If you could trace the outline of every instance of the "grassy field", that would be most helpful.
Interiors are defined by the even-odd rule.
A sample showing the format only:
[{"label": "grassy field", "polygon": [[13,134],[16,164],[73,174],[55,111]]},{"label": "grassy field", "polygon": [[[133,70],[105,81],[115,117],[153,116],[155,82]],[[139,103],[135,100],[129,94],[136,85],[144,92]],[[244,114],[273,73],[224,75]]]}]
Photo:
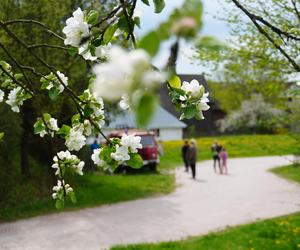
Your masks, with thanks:
[{"label": "grassy field", "polygon": [[278,168],[275,168],[270,171],[272,172],[279,175],[280,176],[293,181],[300,183],[300,165],[291,165],[282,167]]},{"label": "grassy field", "polygon": [[[113,250],[191,250],[269,250],[293,250],[300,249],[300,213],[292,214],[291,215],[268,220],[261,221],[254,223],[231,228],[218,232],[198,237],[192,237],[185,240],[155,244],[143,244],[124,246],[117,246],[110,249]],[[278,168],[272,169],[273,172],[283,177],[294,181],[300,183],[300,166],[291,165]]]},{"label": "grassy field", "polygon": [[[65,210],[69,210],[95,206],[140,198],[156,194],[165,194],[171,192],[175,187],[174,175],[170,174],[154,174],[132,175],[125,176],[121,175],[110,176],[108,175],[101,175],[87,174],[81,177],[79,176],[75,176],[68,180],[70,182],[76,191],[77,198],[78,202],[74,205],[68,202]],[[54,212],[59,212],[55,209],[53,200],[51,197],[51,189],[43,198],[33,197],[17,203],[7,203],[0,206],[0,221],[5,221],[34,216]]]},{"label": "grassy field", "polygon": [[[296,142],[291,136],[287,135],[236,135],[234,136],[204,137],[197,138],[197,143],[199,154],[198,160],[206,160],[211,158],[211,153],[210,148],[215,139],[217,139],[219,143],[225,147],[229,153],[229,157],[252,157],[257,156],[276,155],[280,155],[293,154]],[[182,164],[181,155],[181,147],[184,141],[171,141],[163,143],[165,154],[161,158],[160,169],[171,168]]]},{"label": "grassy field", "polygon": [[300,213],[297,213],[284,217],[253,223],[254,224],[245,225],[227,229],[223,231],[209,234],[201,237],[193,237],[185,240],[155,244],[143,244],[124,246],[120,246],[112,247],[111,250],[188,250],[293,250],[300,249]]}]

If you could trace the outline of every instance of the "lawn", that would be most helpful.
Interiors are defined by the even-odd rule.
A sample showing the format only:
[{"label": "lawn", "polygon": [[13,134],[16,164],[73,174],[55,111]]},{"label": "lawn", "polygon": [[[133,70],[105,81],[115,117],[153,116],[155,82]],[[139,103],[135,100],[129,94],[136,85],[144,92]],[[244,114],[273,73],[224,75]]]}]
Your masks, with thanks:
[{"label": "lawn", "polygon": [[[167,242],[155,244],[142,244],[123,246],[117,246],[110,249],[113,250],[177,250],[248,250],[291,250],[300,249],[300,213],[296,213],[287,216],[261,221],[255,223],[229,228],[222,231],[208,234],[203,236],[193,237],[180,241]],[[287,166],[272,169],[271,171],[283,177],[294,181],[300,183],[300,166],[289,165]]]},{"label": "lawn", "polygon": [[[156,194],[163,194],[170,193],[175,187],[174,175],[170,174],[158,174],[126,175],[128,176],[118,175],[104,175],[86,174],[83,176],[75,176],[70,179],[68,179],[76,191],[77,198],[78,202],[74,205],[68,202],[65,210],[69,210],[95,206],[140,198]],[[48,213],[59,212],[55,209],[53,200],[51,197],[51,191],[49,190],[47,194],[40,198],[32,196],[31,200],[28,198],[19,202],[15,202],[3,204],[0,207],[0,221],[5,221],[34,216]]]},{"label": "lawn", "polygon": [[272,169],[271,172],[272,172],[279,175],[280,176],[293,181],[300,183],[300,165],[288,165],[290,166],[285,166],[277,168]]},{"label": "lawn", "polygon": [[112,247],[111,250],[171,250],[241,250],[291,250],[300,249],[300,213],[296,213],[288,216],[258,222],[247,225],[240,226],[227,229],[226,230],[198,237],[192,237],[185,240],[154,244],[141,244],[125,246],[120,246]]},{"label": "lawn", "polygon": [[[259,156],[276,155],[280,155],[293,154],[296,143],[295,139],[288,135],[234,135],[232,136],[204,137],[197,138],[197,143],[199,154],[198,160],[206,160],[211,158],[211,153],[210,148],[215,139],[217,139],[219,143],[225,147],[229,153],[229,157],[250,157]],[[181,141],[172,141],[163,143],[165,154],[161,158],[160,169],[173,168],[177,166],[182,164],[181,155],[181,147],[184,141],[180,140]]]}]

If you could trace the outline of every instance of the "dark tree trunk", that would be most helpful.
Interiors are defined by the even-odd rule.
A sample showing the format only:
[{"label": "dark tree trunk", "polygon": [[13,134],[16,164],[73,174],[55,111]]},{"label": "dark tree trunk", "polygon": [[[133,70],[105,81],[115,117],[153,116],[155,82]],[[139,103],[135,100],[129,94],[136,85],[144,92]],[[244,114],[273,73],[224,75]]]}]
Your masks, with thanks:
[{"label": "dark tree trunk", "polygon": [[32,133],[32,120],[33,110],[32,110],[30,102],[26,101],[28,102],[25,102],[22,108],[22,129],[21,140],[20,157],[21,161],[20,162],[21,174],[24,176],[29,176],[30,174],[29,158],[30,148],[30,141]]}]

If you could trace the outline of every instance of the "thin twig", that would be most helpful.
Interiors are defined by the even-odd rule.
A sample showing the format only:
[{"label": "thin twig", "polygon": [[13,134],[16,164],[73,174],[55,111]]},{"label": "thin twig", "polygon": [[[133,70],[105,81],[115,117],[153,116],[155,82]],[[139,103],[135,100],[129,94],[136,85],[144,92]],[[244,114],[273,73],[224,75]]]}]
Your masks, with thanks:
[{"label": "thin twig", "polygon": [[20,19],[15,19],[17,20],[12,20],[4,22],[2,22],[5,26],[17,23],[26,23],[24,24],[28,23],[37,25],[41,27],[48,33],[61,40],[63,40],[65,39],[53,31],[48,28],[44,23],[34,20]]},{"label": "thin twig", "polygon": [[289,33],[285,33],[283,32],[279,29],[274,26],[269,24],[260,17],[255,15],[251,13],[243,6],[242,6],[238,0],[232,0],[232,2],[248,16],[252,22],[256,27],[260,33],[266,37],[274,46],[274,47],[280,51],[283,56],[287,59],[298,72],[300,72],[300,65],[297,64],[295,60],[291,58],[285,50],[279,45],[275,41],[258,23],[257,21],[259,21],[264,24],[270,28],[276,33],[279,35],[283,34],[290,38],[292,38],[292,37]]},{"label": "thin twig", "polygon": [[134,47],[136,47],[136,42],[135,37],[133,33],[134,30],[133,29],[134,25],[130,24],[132,23],[132,19],[130,17],[127,12],[126,5],[124,0],[120,0],[120,2],[122,6],[124,15],[128,26],[129,34],[128,38],[127,38],[128,40],[130,36],[131,37]]}]

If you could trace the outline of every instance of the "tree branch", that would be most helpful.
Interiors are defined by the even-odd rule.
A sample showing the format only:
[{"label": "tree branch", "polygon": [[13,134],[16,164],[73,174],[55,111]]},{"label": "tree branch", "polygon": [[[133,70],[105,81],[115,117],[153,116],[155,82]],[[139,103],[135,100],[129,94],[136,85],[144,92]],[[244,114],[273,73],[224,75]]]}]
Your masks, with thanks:
[{"label": "tree branch", "polygon": [[63,40],[65,39],[53,31],[48,28],[44,23],[35,20],[19,19],[15,19],[17,20],[12,20],[4,22],[1,23],[5,26],[6,26],[18,23],[33,24],[34,24],[41,27],[42,28],[48,33],[53,36],[61,40]]},{"label": "tree branch", "polygon": [[[252,22],[256,27],[260,33],[266,37],[273,45],[276,49],[278,49],[281,53],[292,65],[296,70],[296,71],[300,72],[300,65],[296,63],[296,61],[290,57],[286,51],[279,45],[275,41],[258,23],[257,21],[259,21],[264,24],[270,28],[282,38],[281,35],[281,34],[285,35],[289,33],[284,33],[279,29],[265,21],[264,20],[264,19],[251,13],[243,6],[242,6],[238,0],[232,0],[232,2],[248,16]],[[292,38],[290,37],[292,36],[288,35],[289,38]],[[270,25],[274,28],[272,28],[268,25]]]},{"label": "tree branch", "polygon": [[[134,47],[136,47],[136,43],[134,34],[133,33],[133,29],[134,23],[133,25],[131,24],[132,20],[128,14],[126,7],[125,1],[124,0],[120,0],[121,6],[122,4],[123,12],[128,26],[129,32],[129,36],[128,34],[127,40],[131,37]],[[134,9],[133,10],[134,12]]]}]

